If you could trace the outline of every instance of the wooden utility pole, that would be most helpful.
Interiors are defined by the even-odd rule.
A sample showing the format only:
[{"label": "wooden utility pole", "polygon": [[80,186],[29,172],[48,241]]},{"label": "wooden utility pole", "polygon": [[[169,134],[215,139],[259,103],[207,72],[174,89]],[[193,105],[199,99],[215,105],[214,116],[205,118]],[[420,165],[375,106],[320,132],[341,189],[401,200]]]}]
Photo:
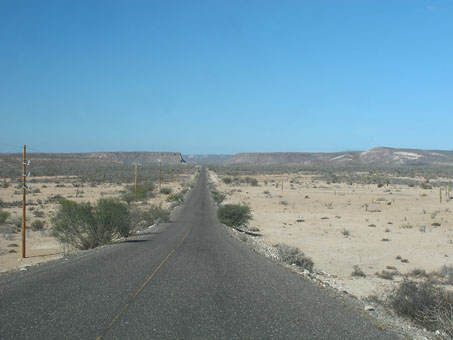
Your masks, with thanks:
[{"label": "wooden utility pole", "polygon": [[138,162],[136,159],[135,168],[135,201],[137,201],[137,186],[138,170]]},{"label": "wooden utility pole", "polygon": [[22,216],[22,258],[26,258],[26,192],[27,188],[26,183],[26,172],[27,168],[26,153],[26,145],[24,145],[23,152],[23,184],[23,196],[22,209],[23,207]]}]

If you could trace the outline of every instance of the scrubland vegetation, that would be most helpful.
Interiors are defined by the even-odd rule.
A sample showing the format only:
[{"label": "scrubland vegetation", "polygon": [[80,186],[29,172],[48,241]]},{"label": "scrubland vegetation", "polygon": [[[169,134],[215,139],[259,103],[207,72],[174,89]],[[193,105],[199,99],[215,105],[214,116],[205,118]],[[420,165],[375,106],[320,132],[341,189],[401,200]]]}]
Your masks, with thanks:
[{"label": "scrubland vegetation", "polygon": [[20,171],[20,166],[11,160],[4,160],[5,166],[0,169],[0,247],[1,261],[0,272],[16,268],[24,263],[37,263],[60,257],[67,253],[111,243],[144,231],[150,226],[170,221],[170,213],[174,207],[182,203],[186,192],[192,187],[197,167],[190,165],[162,165],[162,190],[158,190],[160,170],[158,165],[147,165],[139,166],[137,192],[134,183],[134,166],[94,159],[62,160],[34,160],[29,168],[32,176],[28,178],[31,188],[27,193],[27,254],[33,255],[20,261],[20,252],[17,251],[22,221],[22,185],[17,175]]},{"label": "scrubland vegetation", "polygon": [[282,262],[312,271],[315,278],[325,285],[348,291],[367,301],[372,301],[433,332],[443,340],[453,337],[453,266],[451,258],[453,241],[453,195],[451,191],[453,180],[453,167],[340,167],[272,166],[242,166],[210,166],[211,189],[214,200],[221,196],[219,210],[226,206],[245,205],[253,211],[253,220],[249,220],[245,230],[256,229],[261,231],[262,237],[239,234],[239,239],[255,247],[267,244],[267,249],[275,249],[277,256]]}]

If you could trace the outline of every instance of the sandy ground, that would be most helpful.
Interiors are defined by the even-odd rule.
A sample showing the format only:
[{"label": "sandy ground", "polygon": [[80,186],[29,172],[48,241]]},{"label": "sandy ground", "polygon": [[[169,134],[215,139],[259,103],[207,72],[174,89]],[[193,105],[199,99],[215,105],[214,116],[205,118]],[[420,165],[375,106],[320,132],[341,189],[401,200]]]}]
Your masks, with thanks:
[{"label": "sandy ground", "polygon": [[[0,273],[12,270],[24,268],[44,262],[60,258],[70,253],[77,252],[77,250],[59,242],[54,238],[50,236],[51,219],[58,208],[58,203],[48,200],[56,195],[60,195],[65,198],[79,202],[95,202],[100,198],[120,197],[126,186],[132,185],[131,183],[119,184],[106,183],[97,185],[93,187],[81,184],[77,177],[34,177],[34,182],[27,198],[27,207],[26,259],[21,259],[22,236],[13,226],[22,216],[22,192],[12,184],[7,188],[0,188],[0,200],[4,202],[11,202],[20,201],[19,207],[4,208],[0,211],[8,211],[10,215],[5,223],[0,226]],[[192,183],[195,175],[180,175],[176,181],[163,183],[162,187],[171,188],[173,194],[183,189],[182,183]],[[143,202],[136,202],[138,206],[143,208],[155,204],[161,204],[165,208],[171,204],[165,200],[168,196],[160,193],[156,184],[155,197]],[[30,227],[34,220],[43,220],[45,225],[43,230],[33,231]]]},{"label": "sandy ground", "polygon": [[[453,200],[440,202],[438,188],[425,190],[420,188],[401,185],[390,185],[379,188],[375,185],[345,184],[330,184],[315,179],[311,176],[298,174],[252,176],[258,180],[258,187],[247,184],[225,184],[214,172],[210,172],[210,179],[227,197],[223,204],[236,203],[248,204],[252,208],[253,218],[249,226],[259,228],[265,242],[271,245],[282,243],[299,248],[314,261],[316,270],[324,274],[334,286],[361,298],[374,295],[382,297],[397,283],[404,279],[402,275],[396,275],[393,280],[380,279],[375,272],[396,271],[406,275],[416,268],[424,269],[426,272],[437,271],[444,265],[453,265]],[[357,264],[367,277],[356,277],[350,276]]]}]

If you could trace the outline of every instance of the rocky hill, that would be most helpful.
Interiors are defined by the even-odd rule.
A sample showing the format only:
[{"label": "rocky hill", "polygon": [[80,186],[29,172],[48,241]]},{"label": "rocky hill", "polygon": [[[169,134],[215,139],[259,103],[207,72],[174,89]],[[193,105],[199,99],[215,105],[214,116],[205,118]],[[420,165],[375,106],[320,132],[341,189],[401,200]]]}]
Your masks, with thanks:
[{"label": "rocky hill", "polygon": [[255,164],[268,165],[291,164],[320,165],[385,165],[389,166],[410,165],[453,165],[453,151],[435,150],[403,149],[398,149],[383,147],[379,147],[364,152],[356,151],[350,152],[328,153],[300,153],[296,152],[276,153],[241,153],[237,154],[226,162],[226,164]]}]

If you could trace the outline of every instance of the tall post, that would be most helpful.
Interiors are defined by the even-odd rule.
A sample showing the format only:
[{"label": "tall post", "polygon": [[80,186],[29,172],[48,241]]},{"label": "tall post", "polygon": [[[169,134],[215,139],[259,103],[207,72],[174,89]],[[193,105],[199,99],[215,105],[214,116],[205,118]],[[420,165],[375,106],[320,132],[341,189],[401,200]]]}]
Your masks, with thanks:
[{"label": "tall post", "polygon": [[135,167],[135,201],[137,201],[137,191],[138,175],[138,160],[136,160]]},{"label": "tall post", "polygon": [[23,188],[22,217],[22,258],[26,258],[26,172],[27,168],[26,157],[26,145],[24,145],[23,152],[23,183]]},{"label": "tall post", "polygon": [[161,161],[159,161],[160,168],[159,179],[159,190],[161,190],[162,178],[162,172]]}]

